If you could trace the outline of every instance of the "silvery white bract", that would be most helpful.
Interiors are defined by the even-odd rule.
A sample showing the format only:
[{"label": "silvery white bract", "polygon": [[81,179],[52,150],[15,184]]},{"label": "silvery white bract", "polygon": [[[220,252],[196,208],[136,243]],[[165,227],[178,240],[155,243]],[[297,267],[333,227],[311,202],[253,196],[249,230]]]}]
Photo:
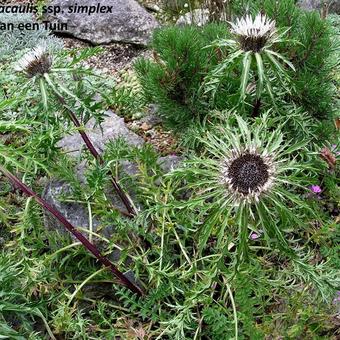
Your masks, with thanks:
[{"label": "silvery white bract", "polygon": [[262,36],[266,35],[275,31],[275,21],[260,13],[256,16],[254,20],[249,14],[241,18],[237,18],[235,23],[230,23],[233,29],[232,30],[235,34],[251,36],[257,37],[258,36]]},{"label": "silvery white bract", "polygon": [[244,17],[236,19],[235,23],[230,22],[231,28],[232,26],[231,32],[238,36],[241,45],[244,50],[249,51],[249,50],[258,51],[265,46],[268,39],[273,36],[276,32],[275,21],[262,14],[258,14],[254,20],[249,14]]},{"label": "silvery white bract", "polygon": [[41,44],[25,54],[17,63],[15,66],[15,70],[19,72],[23,72],[27,77],[32,78],[36,76],[42,76],[50,71],[53,61],[51,56],[48,51],[46,44]]}]

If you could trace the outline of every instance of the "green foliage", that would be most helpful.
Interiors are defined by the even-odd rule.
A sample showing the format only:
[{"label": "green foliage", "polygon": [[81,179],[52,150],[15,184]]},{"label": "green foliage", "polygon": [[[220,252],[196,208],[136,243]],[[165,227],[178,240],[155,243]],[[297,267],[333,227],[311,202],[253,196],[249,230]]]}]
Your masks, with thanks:
[{"label": "green foliage", "polygon": [[154,61],[143,59],[139,60],[135,65],[136,70],[145,94],[147,100],[155,102],[160,105],[160,113],[167,123],[173,126],[179,126],[182,128],[189,125],[193,121],[199,120],[206,115],[207,103],[204,99],[204,94],[199,91],[203,81],[204,76],[218,61],[220,57],[216,51],[204,49],[211,41],[216,39],[218,36],[223,37],[228,33],[225,29],[225,25],[219,24],[211,24],[202,28],[194,27],[187,27],[183,28],[175,27],[169,27],[155,31],[152,46],[154,50],[155,57]]},{"label": "green foliage", "polygon": [[[281,111],[281,103],[298,106],[304,111],[318,119],[332,118],[332,96],[334,96],[334,86],[332,82],[332,75],[335,67],[339,65],[335,52],[337,48],[328,20],[322,19],[318,13],[304,11],[298,8],[293,0],[274,1],[274,0],[249,2],[236,1],[233,5],[235,11],[243,14],[248,5],[250,13],[254,16],[262,11],[275,21],[280,34],[286,32],[284,38],[281,34],[267,47],[268,53],[264,50],[257,54],[243,53],[237,46],[225,24],[209,24],[203,27],[167,27],[155,32],[153,42],[154,60],[143,59],[138,61],[135,66],[147,100],[160,104],[160,113],[169,125],[181,130],[194,122],[202,122],[212,109],[228,109],[238,106],[238,98],[248,96],[247,105],[242,110],[248,115],[258,109],[255,105],[259,104],[259,110],[269,109],[275,99],[277,110]],[[255,97],[254,84],[257,91]],[[261,95],[261,102],[257,101]]]},{"label": "green foliage", "polygon": [[135,114],[139,114],[143,110],[147,103],[143,95],[141,86],[137,77],[135,73],[131,71],[126,71],[121,73],[119,77],[120,78],[117,84],[113,85],[113,91],[108,100],[110,104],[114,109],[118,113],[124,116],[132,117]]},{"label": "green foliage", "polygon": [[279,51],[284,53],[296,68],[296,72],[289,72],[295,90],[292,94],[291,100],[317,119],[331,118],[332,109],[332,96],[334,96],[334,87],[332,84],[332,73],[336,67],[339,69],[339,59],[336,52],[338,48],[338,43],[334,38],[334,34],[329,24],[329,20],[323,19],[317,11],[307,12],[297,7],[294,0],[284,0],[280,1],[267,0],[263,1],[253,1],[251,7],[253,13],[258,13],[259,10],[263,11],[270,17],[276,21],[279,27],[289,27],[288,37],[294,41],[298,41],[300,44],[284,43],[279,45]]},{"label": "green foliage", "polygon": [[[242,59],[238,60],[230,72],[221,72],[214,98],[205,89],[207,79],[232,56],[226,46],[205,47],[232,37],[225,23],[211,24],[204,27],[167,27],[156,31],[153,42],[154,58],[139,60],[136,65],[137,77],[130,71],[120,75],[120,79],[105,79],[102,75],[80,66],[89,57],[101,51],[97,48],[55,52],[54,70],[41,93],[40,79],[28,79],[13,72],[13,65],[26,50],[36,45],[40,38],[33,32],[9,46],[4,35],[0,55],[6,55],[0,69],[0,164],[17,173],[38,193],[43,193],[47,181],[51,178],[66,182],[71,189],[59,199],[65,203],[83,205],[92,221],[98,222],[98,241],[103,252],[109,256],[121,255],[115,265],[142,284],[147,294],[140,298],[118,285],[109,272],[100,267],[96,260],[74,241],[44,229],[45,214],[32,198],[27,200],[1,176],[0,183],[0,337],[12,339],[179,339],[262,339],[269,336],[276,338],[330,339],[338,337],[336,291],[340,289],[339,276],[339,168],[331,169],[319,156],[321,148],[326,146],[339,163],[339,141],[332,119],[320,121],[323,113],[329,119],[334,109],[334,84],[339,87],[338,58],[332,52],[336,43],[329,21],[337,30],[339,18],[334,16],[325,21],[316,13],[303,13],[291,0],[237,1],[227,1],[233,18],[249,12],[255,14],[262,10],[276,21],[280,30],[290,27],[285,41],[278,41],[273,48],[295,66],[296,73],[283,61],[281,76],[264,62],[275,99],[276,109],[264,84],[259,111],[254,113],[253,100],[257,99],[253,84],[260,78],[255,57],[249,64],[249,78],[245,73],[241,89]],[[83,124],[92,117],[101,123],[104,111],[110,106],[128,118],[142,111],[149,102],[158,103],[164,121],[183,133],[181,157],[188,159],[166,176],[159,163],[157,152],[148,144],[138,148],[129,147],[122,139],[107,143],[103,156],[105,165],[101,166],[85,152],[73,159],[57,147],[57,142],[66,134],[73,131],[55,94],[60,91]],[[220,179],[220,161],[234,147],[254,149],[268,156],[278,155],[275,170],[279,170],[277,185],[257,202],[233,201]],[[129,190],[141,210],[136,218],[126,219],[113,208],[108,176],[110,169],[116,174],[123,188]],[[79,180],[76,170],[80,161],[87,167]],[[319,185],[322,193],[312,193],[310,185]],[[137,171],[126,171],[126,165],[132,166]]]},{"label": "green foliage", "polygon": [[297,70],[296,75],[292,75],[296,88],[297,97],[295,98],[296,102],[312,115],[319,119],[332,117],[332,98],[334,95],[334,86],[332,83],[332,73],[335,69],[339,69],[339,60],[335,51],[339,48],[334,43],[332,39],[330,27],[328,21],[321,19],[318,13],[307,13],[302,15],[296,35],[303,45],[298,47],[291,56],[294,60],[294,64],[297,65]]},{"label": "green foliage", "polygon": [[39,303],[30,300],[24,293],[28,290],[27,283],[26,272],[25,267],[22,262],[13,263],[14,257],[1,252],[0,255],[0,280],[1,284],[0,289],[0,295],[1,299],[0,306],[0,333],[2,337],[20,340],[29,337],[38,336],[38,332],[33,328],[39,319],[43,321],[48,332],[52,339],[55,339],[39,307]]},{"label": "green foliage", "polygon": [[[18,221],[15,228],[19,239],[15,244],[22,253],[45,264],[44,276],[34,274],[41,266],[30,264],[35,278],[30,284],[32,290],[42,293],[46,288],[49,298],[49,308],[44,314],[54,334],[70,338],[110,338],[119,336],[123,338],[136,337],[139,333],[154,338],[190,339],[196,337],[219,339],[235,337],[235,324],[238,330],[238,338],[243,340],[255,335],[260,339],[265,334],[295,334],[319,336],[335,332],[325,315],[333,313],[327,306],[304,281],[298,267],[289,265],[287,259],[279,256],[261,240],[250,243],[250,261],[236,268],[234,243],[237,238],[237,230],[225,233],[225,245],[217,246],[213,238],[209,240],[208,246],[201,256],[197,250],[201,245],[196,231],[201,227],[200,211],[179,211],[173,183],[164,180],[163,174],[156,163],[157,158],[155,152],[146,146],[140,149],[130,148],[120,141],[109,145],[104,159],[112,161],[112,167],[124,160],[136,163],[140,173],[131,177],[125,174],[123,184],[130,184],[136,191],[144,210],[137,220],[125,221],[107,208],[108,201],[103,199],[103,189],[105,185],[105,177],[99,175],[96,163],[89,166],[84,183],[76,185],[67,200],[81,202],[90,198],[93,216],[100,216],[102,227],[114,224],[118,229],[109,240],[102,241],[108,253],[116,246],[124,246],[124,252],[133,258],[132,270],[142,282],[147,282],[148,290],[146,297],[138,298],[125,289],[118,288],[107,271],[89,280],[80,290],[79,287],[87,278],[98,270],[98,264],[78,246],[72,246],[64,240],[53,253],[53,243],[50,235],[40,226],[38,209],[31,202]],[[336,259],[336,239],[334,226],[322,231],[315,230],[308,247],[323,245],[324,260]],[[72,167],[49,169],[72,183]],[[295,233],[308,240],[308,236],[295,229]],[[70,296],[75,290],[79,290],[70,303]],[[305,292],[297,299],[302,286]],[[235,314],[232,307],[232,300],[237,308]],[[148,248],[144,242],[148,242],[152,247]],[[337,262],[333,262],[332,268],[336,268]],[[292,211],[298,213],[300,206]],[[283,321],[277,325],[277,318]]]},{"label": "green foliage", "polygon": [[[289,82],[289,78],[284,70],[284,66],[288,66],[295,72],[294,65],[282,55],[273,50],[273,45],[286,42],[285,35],[287,32],[285,31],[279,34],[275,33],[266,43],[264,47],[259,51],[244,51],[240,47],[237,39],[219,39],[212,43],[208,48],[214,47],[219,49],[224,48],[228,49],[229,54],[212,72],[208,77],[205,86],[205,92],[210,94],[215,97],[218,85],[220,87],[220,78],[226,77],[231,78],[235,78],[240,74],[240,84],[239,89],[240,97],[239,101],[244,105],[247,93],[252,92],[247,89],[252,79],[256,87],[256,99],[260,100],[265,88],[266,88],[275,106],[275,101],[270,78],[275,74],[275,80],[282,81],[283,84]],[[239,65],[241,65],[240,70],[237,70]]]},{"label": "green foliage", "polygon": [[[332,279],[328,282],[326,274],[324,284],[316,275],[313,268],[299,258],[289,245],[293,240],[288,241],[291,237],[284,235],[285,230],[289,232],[293,224],[295,230],[302,227],[308,219],[318,216],[318,212],[311,210],[309,206],[298,193],[304,190],[305,181],[307,174],[315,175],[315,169],[311,166],[301,166],[296,160],[306,153],[305,147],[308,142],[304,141],[297,144],[285,144],[283,135],[278,131],[283,130],[281,126],[276,127],[276,131],[268,131],[268,114],[251,125],[247,125],[242,118],[236,116],[236,128],[232,122],[234,117],[227,118],[223,127],[214,125],[214,130],[219,131],[213,134],[209,132],[199,138],[204,147],[201,157],[193,157],[180,169],[174,170],[174,175],[178,182],[179,190],[192,192],[190,199],[178,204],[178,209],[186,209],[197,211],[199,218],[203,221],[198,234],[199,242],[199,252],[203,252],[211,238],[215,239],[217,249],[226,248],[231,240],[225,236],[227,232],[237,234],[237,262],[248,261],[249,238],[252,232],[259,233],[263,232],[264,238],[270,248],[274,245],[297,265],[307,282],[313,282],[325,299],[330,292],[328,285],[332,285]],[[241,172],[243,158],[250,154],[261,157],[272,177],[266,177],[267,182],[255,187],[249,184],[245,192],[240,183],[252,183],[252,176],[259,178],[264,175],[258,167],[255,173],[249,168],[251,161],[244,163],[246,173]],[[240,162],[236,170],[232,170],[236,161]],[[280,219],[280,227],[275,223]],[[300,211],[296,210],[292,206],[299,207]],[[244,182],[249,177],[249,182]]]}]

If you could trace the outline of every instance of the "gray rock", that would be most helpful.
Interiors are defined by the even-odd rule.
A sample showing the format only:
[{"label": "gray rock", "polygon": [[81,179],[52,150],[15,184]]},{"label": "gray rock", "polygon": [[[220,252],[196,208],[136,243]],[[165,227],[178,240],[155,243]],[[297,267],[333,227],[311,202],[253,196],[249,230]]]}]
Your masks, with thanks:
[{"label": "gray rock", "polygon": [[[51,205],[64,215],[63,216],[75,227],[80,228],[89,229],[89,215],[87,210],[82,204],[75,202],[67,202],[67,197],[72,196],[72,191],[71,186],[62,181],[51,181],[45,188],[43,195],[43,198]],[[62,235],[67,235],[69,234],[65,229],[53,216],[48,213],[44,214],[44,223],[46,228],[51,231],[56,231]],[[94,217],[92,221],[93,227],[93,232],[98,232],[99,221]],[[75,240],[73,236],[71,237]]]},{"label": "gray rock", "polygon": [[129,176],[134,177],[138,175],[139,173],[138,165],[134,162],[125,160],[120,162],[121,167],[121,171],[125,174]]},{"label": "gray rock", "polygon": [[[43,193],[43,198],[51,205],[61,212],[68,221],[74,226],[88,230],[90,225],[89,214],[86,205],[72,201],[70,202],[68,198],[72,196],[72,190],[69,184],[62,181],[52,180],[47,184]],[[158,158],[158,163],[164,173],[168,173],[179,166],[183,159],[180,156],[173,155]],[[48,231],[56,231],[62,235],[67,235],[69,234],[61,224],[52,216],[48,213],[45,213],[44,218],[44,224]],[[128,175],[132,177],[138,175],[139,171],[136,163],[129,161],[121,161],[121,176]],[[109,227],[102,229],[98,218],[93,218],[92,222],[93,232],[108,238],[114,233],[114,226]],[[116,194],[110,189],[107,193],[114,206],[126,212],[126,208]],[[98,239],[94,238],[94,242],[98,242]],[[133,193],[129,193],[133,199]],[[160,184],[160,179],[156,181]]]},{"label": "gray rock", "polygon": [[[101,126],[94,126],[95,120],[90,120],[86,126],[87,130],[87,134],[98,151],[102,152],[109,141],[113,141],[119,137],[124,138],[129,145],[140,146],[144,143],[143,139],[129,130],[125,124],[124,119],[118,116],[111,111],[106,111],[107,116]],[[86,205],[75,202],[66,202],[65,198],[72,195],[71,187],[66,183],[61,181],[53,180],[46,185],[44,193],[44,198],[53,206],[57,209],[76,227],[87,229],[89,228],[89,220],[88,211]],[[79,134],[77,132],[64,137],[57,145],[71,156],[78,157],[85,146]],[[51,216],[48,214],[45,215],[45,227],[49,230],[57,231],[64,236],[69,233]],[[107,193],[114,206],[123,211],[127,212],[124,205],[110,187]],[[79,180],[83,184],[85,180],[84,172],[86,171],[86,162],[82,161],[76,167],[76,176]],[[114,231],[114,226],[100,231],[100,234],[106,237],[110,237]],[[99,219],[93,218],[93,231],[97,233],[100,226]],[[95,242],[99,241],[94,239]]]},{"label": "gray rock", "polygon": [[[174,155],[167,155],[169,156],[160,157],[157,162],[159,165],[164,174],[166,174],[171,173],[174,169],[178,168],[183,161],[183,157],[178,156]],[[155,182],[156,185],[160,185],[161,183],[161,178],[157,178]]]},{"label": "gray rock", "polygon": [[[85,230],[89,230],[90,226],[89,212],[86,205],[82,203],[69,200],[72,195],[72,190],[69,184],[63,181],[52,180],[46,185],[42,196],[46,201],[60,212],[74,227],[78,228],[88,239],[90,234]],[[77,242],[77,239],[66,230],[64,226],[60,223],[49,213],[44,210],[44,226],[49,231],[49,235],[54,238],[56,233],[65,238],[65,237]],[[158,158],[158,163],[164,173],[168,173],[179,166],[183,159],[180,156],[170,155]],[[114,225],[103,228],[99,218],[93,216],[92,221],[92,231],[95,233],[108,239],[114,234],[115,230]],[[139,171],[136,163],[129,161],[123,161],[121,164],[121,176],[128,175],[132,177],[138,175]],[[126,208],[116,194],[110,189],[107,193],[111,201],[113,206],[117,207],[121,210],[127,212]],[[105,249],[106,243],[98,237],[94,236],[92,242],[100,248]],[[118,261],[121,256],[119,249],[115,249],[108,257],[113,261]],[[161,184],[161,177],[155,180],[156,186]],[[136,205],[136,200],[133,193],[129,193]],[[132,260],[128,258],[125,263],[129,264]],[[0,239],[0,250],[1,248],[1,237]],[[138,206],[139,211],[142,208]]]},{"label": "gray rock", "polygon": [[[169,173],[173,170],[179,167],[183,160],[183,157],[175,155],[166,155],[168,156],[159,157],[157,161],[157,163],[164,174],[168,174]],[[138,165],[134,162],[130,161],[123,161],[120,163],[121,167],[121,171],[122,173],[132,177],[137,176],[139,173]],[[161,181],[157,181],[156,184],[160,182]]]},{"label": "gray rock", "polygon": [[[73,226],[88,230],[90,223],[88,210],[86,205],[76,202],[70,202],[65,199],[72,196],[72,190],[69,184],[62,181],[52,180],[45,187],[43,195],[44,199],[61,212]],[[98,127],[94,127],[94,121],[90,121],[87,125],[87,133],[90,138],[100,153],[105,149],[105,144],[120,137],[124,137],[128,144],[135,146],[140,146],[144,143],[143,139],[129,130],[125,124],[124,120],[109,110],[105,121],[101,124],[102,130]],[[58,145],[71,156],[77,157],[85,146],[78,132],[63,138]],[[160,157],[158,163],[165,174],[178,166],[182,160],[180,156],[171,155],[164,157]],[[63,235],[68,235],[68,231],[48,213],[45,213],[44,220],[45,227],[50,231],[56,231]],[[121,161],[120,178],[127,175],[132,177],[138,175],[139,171],[137,164],[130,161]],[[92,222],[93,232],[97,233],[109,239],[114,232],[114,225],[102,230],[99,218],[93,218]],[[127,213],[125,206],[110,186],[107,190],[106,194],[114,206]],[[86,169],[86,162],[84,161],[77,165],[76,170],[76,177],[80,180],[80,184],[84,183],[85,179],[84,172]],[[133,192],[128,192],[134,202],[136,202]],[[115,259],[119,258],[119,252],[112,254]],[[99,239],[94,238],[94,242],[100,244]],[[160,179],[156,180],[160,183]],[[137,208],[142,208],[137,205]]]},{"label": "gray rock", "polygon": [[[61,12],[57,14],[49,15],[44,19],[54,23],[66,23],[68,28],[66,32],[56,27],[55,31],[69,34],[77,38],[92,42],[94,44],[107,44],[113,42],[120,42],[131,43],[145,46],[149,43],[153,30],[159,25],[156,19],[134,0],[102,0],[98,1],[94,0],[52,0],[48,5],[55,6],[60,6]],[[83,13],[69,13],[69,9],[77,4],[78,6],[101,6],[102,9],[105,6],[111,7],[113,13],[95,13],[90,15]]]},{"label": "gray rock", "polygon": [[[82,233],[89,239],[91,239],[90,235],[91,234],[85,231],[90,230],[90,225],[89,212],[85,204],[73,201],[69,201],[68,198],[72,196],[72,190],[69,184],[62,181],[52,180],[46,186],[42,196],[44,200],[45,200],[62,214],[74,227],[79,228]],[[60,236],[72,239],[74,241],[78,241],[68,230],[48,212],[44,211],[44,226],[49,231],[51,236],[54,237],[55,233],[59,234]],[[99,219],[93,216],[92,221],[92,232],[108,239],[112,236],[115,230],[115,226],[107,226],[103,229]],[[105,242],[98,237],[92,235],[92,242],[100,248],[105,248]],[[114,261],[118,261],[120,257],[120,251],[116,248],[109,256],[110,259]],[[116,197],[113,201],[118,201],[121,209],[125,209]]]},{"label": "gray rock", "polygon": [[169,155],[167,156],[161,157],[158,159],[158,163],[164,173],[169,173],[180,166],[183,161],[183,157],[182,157],[175,155]]},{"label": "gray rock", "polygon": [[[124,138],[129,145],[140,146],[144,143],[143,139],[128,129],[123,119],[110,110],[106,112],[107,117],[101,125],[101,129],[98,125],[95,128],[95,120],[91,119],[86,125],[88,135],[92,142],[99,152],[102,152],[105,148],[105,146],[110,140],[113,141],[119,137]],[[85,146],[78,132],[65,136],[58,144],[59,147],[72,156],[79,156],[81,152],[85,147]]]},{"label": "gray rock", "polygon": [[145,123],[151,127],[153,127],[162,123],[162,119],[158,114],[158,106],[154,104],[150,104],[148,110],[148,114],[140,119],[139,122],[141,124]]},{"label": "gray rock", "polygon": [[329,13],[333,13],[340,14],[340,1],[338,0],[298,0],[298,5],[302,8],[310,11],[313,10],[320,10],[324,6],[329,8]]},{"label": "gray rock", "polygon": [[181,26],[189,25],[193,25],[202,26],[208,23],[209,23],[210,17],[209,10],[207,9],[196,9],[190,12],[189,12],[182,16],[177,20],[176,25]]}]

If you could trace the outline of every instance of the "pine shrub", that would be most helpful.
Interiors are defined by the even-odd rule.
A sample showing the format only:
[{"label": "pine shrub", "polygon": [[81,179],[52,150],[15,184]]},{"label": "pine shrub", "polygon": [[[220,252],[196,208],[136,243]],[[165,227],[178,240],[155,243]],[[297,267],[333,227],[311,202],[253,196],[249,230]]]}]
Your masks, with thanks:
[{"label": "pine shrub", "polygon": [[286,12],[279,8],[276,9],[276,14],[272,16],[278,21],[291,28],[291,38],[297,40],[300,44],[294,46],[281,46],[288,51],[290,59],[296,67],[296,72],[291,72],[296,92],[292,99],[295,103],[299,105],[316,118],[326,118],[331,110],[332,98],[334,91],[331,76],[334,65],[334,57],[335,47],[332,41],[332,33],[329,22],[321,17],[318,12],[307,12],[297,8],[292,0],[281,1],[292,9]]},{"label": "pine shrub", "polygon": [[279,1],[271,0],[257,0],[249,4],[253,15],[260,11],[265,13],[271,18],[275,20],[278,27],[285,27],[290,28],[288,35],[292,43],[281,44],[277,46],[279,52],[287,56],[296,68],[296,72],[290,71],[287,67],[287,71],[292,79],[295,90],[287,100],[296,104],[316,118],[321,119],[329,117],[332,110],[332,96],[334,96],[334,87],[332,83],[332,72],[335,67],[339,66],[339,62],[336,57],[336,51],[337,47],[333,38],[336,33],[332,31],[329,20],[316,11],[309,12],[299,8],[294,0],[283,0]]},{"label": "pine shrub", "polygon": [[160,113],[168,124],[172,126],[183,127],[188,125],[193,121],[201,120],[205,115],[208,108],[208,103],[201,88],[205,76],[212,68],[218,64],[222,55],[217,51],[205,48],[209,43],[218,37],[225,37],[228,33],[225,23],[223,24],[210,24],[202,28],[190,26],[182,28],[178,27],[169,27],[162,29],[156,31],[153,38],[152,46],[154,50],[154,60],[142,59],[138,60],[135,66],[147,100],[155,102],[160,105]]},{"label": "pine shrub", "polygon": [[[184,27],[168,27],[157,30],[154,35],[152,45],[154,52],[154,59],[140,59],[135,65],[146,99],[160,105],[160,114],[169,125],[178,129],[184,129],[192,122],[201,122],[209,115],[209,111],[230,109],[237,106],[243,65],[230,65],[228,70],[223,66],[225,61],[233,56],[225,47],[212,44],[216,40],[222,41],[231,37],[229,26],[226,22],[207,25],[203,27],[188,26]],[[268,74],[268,78],[275,84],[273,91],[280,106],[275,110],[284,112],[284,104],[296,105],[317,119],[331,118],[334,89],[332,82],[332,70],[336,64],[335,51],[329,20],[323,19],[318,12],[306,12],[298,7],[293,0],[276,1],[272,0],[257,1],[252,2],[238,1],[233,3],[233,19],[240,13],[250,13],[253,17],[260,12],[275,20],[277,28],[281,31],[289,28],[286,41],[275,44],[274,49],[295,67],[295,71],[284,64],[284,70],[291,82],[287,84],[282,83],[278,74]],[[247,105],[241,109],[245,115],[251,115],[257,99],[247,87]],[[273,106],[269,91],[261,96],[261,111],[265,110]],[[208,86],[213,86],[214,94],[206,88],[207,80],[219,66],[223,67],[218,79],[209,82]],[[251,72],[249,89],[257,80],[253,65],[249,68]]]}]

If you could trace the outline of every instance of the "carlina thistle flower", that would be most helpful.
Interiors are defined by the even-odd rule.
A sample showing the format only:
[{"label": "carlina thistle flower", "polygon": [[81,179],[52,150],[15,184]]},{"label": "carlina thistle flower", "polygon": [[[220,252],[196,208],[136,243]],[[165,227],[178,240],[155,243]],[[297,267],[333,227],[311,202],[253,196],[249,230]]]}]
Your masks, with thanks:
[{"label": "carlina thistle flower", "polygon": [[237,37],[241,47],[245,51],[249,51],[258,52],[265,46],[268,41],[276,32],[275,21],[268,18],[265,14],[258,13],[254,20],[249,14],[241,18],[236,19],[236,22],[230,23],[231,27],[231,32],[235,34]]},{"label": "carlina thistle flower", "polygon": [[[43,105],[47,110],[48,106],[47,86],[49,88],[61,105],[66,111],[70,120],[78,129],[80,135],[88,149],[93,156],[100,164],[104,164],[104,160],[93,144],[91,140],[84,130],[81,122],[74,111],[67,103],[67,98],[70,97],[74,99],[87,111],[92,115],[92,111],[88,109],[85,103],[60,82],[55,78],[51,77],[53,71],[55,74],[58,70],[58,68],[52,69],[53,60],[52,56],[49,52],[46,43],[43,43],[24,55],[17,63],[15,67],[16,71],[25,73],[28,78],[38,78],[40,83],[41,96],[43,100]],[[127,213],[118,209],[123,214],[131,217],[137,214],[137,210],[132,201],[119,184],[116,179],[114,174],[111,173],[111,181],[116,192],[123,202],[127,209]],[[63,71],[67,70],[71,72],[75,70],[71,68],[64,68]]]},{"label": "carlina thistle flower", "polygon": [[23,56],[17,63],[15,67],[16,71],[25,73],[25,75],[29,78],[37,77],[41,77],[45,74],[49,73],[52,65],[53,61],[52,57],[48,51],[46,44],[41,44],[30,51]]},{"label": "carlina thistle flower", "polygon": [[263,155],[255,150],[233,150],[227,158],[222,162],[221,173],[221,180],[228,190],[235,198],[235,200],[245,200],[249,202],[258,201],[261,194],[265,193],[273,186],[275,175],[275,168],[274,163],[271,157],[267,155]]},{"label": "carlina thistle flower", "polygon": [[198,214],[202,222],[198,231],[198,251],[202,253],[213,236],[216,240],[215,251],[224,255],[223,249],[229,249],[230,239],[236,244],[236,266],[249,259],[250,252],[256,248],[252,242],[263,235],[263,242],[267,242],[268,248],[273,250],[273,246],[292,261],[307,278],[320,288],[316,273],[310,274],[313,270],[292,246],[291,234],[286,237],[287,227],[304,228],[306,219],[316,216],[310,205],[299,192],[306,189],[305,184],[306,172],[311,173],[311,169],[302,167],[297,160],[299,152],[307,150],[307,142],[294,144],[286,139],[282,132],[283,125],[278,125],[273,129],[269,127],[271,110],[261,115],[260,119],[246,121],[235,112],[224,112],[225,121],[219,126],[215,124],[202,135],[198,137],[203,149],[202,155],[193,156],[180,168],[174,170],[170,176],[176,179],[180,190],[186,189],[191,194],[190,199],[185,198],[178,207],[182,209],[186,207],[193,213]]},{"label": "carlina thistle flower", "polygon": [[299,180],[302,169],[290,155],[291,151],[302,149],[301,145],[291,145],[284,142],[284,137],[279,128],[274,131],[267,128],[269,113],[263,114],[260,121],[248,123],[240,116],[234,113],[237,123],[219,128],[218,133],[214,134],[209,131],[199,139],[206,148],[205,157],[196,156],[185,162],[185,167],[173,170],[173,176],[178,176],[187,180],[187,188],[195,192],[194,196],[195,205],[189,200],[190,208],[197,205],[207,219],[208,231],[206,229],[200,245],[202,250],[214,227],[223,235],[223,230],[230,227],[230,220],[234,220],[240,229],[239,234],[242,239],[241,242],[245,249],[249,235],[248,228],[252,225],[252,230],[263,230],[264,236],[277,239],[282,249],[289,249],[282,232],[278,227],[276,219],[280,219],[282,215],[293,223],[301,223],[292,212],[291,205],[298,205],[309,210],[309,206],[296,195],[287,190],[291,187],[305,188]]}]

